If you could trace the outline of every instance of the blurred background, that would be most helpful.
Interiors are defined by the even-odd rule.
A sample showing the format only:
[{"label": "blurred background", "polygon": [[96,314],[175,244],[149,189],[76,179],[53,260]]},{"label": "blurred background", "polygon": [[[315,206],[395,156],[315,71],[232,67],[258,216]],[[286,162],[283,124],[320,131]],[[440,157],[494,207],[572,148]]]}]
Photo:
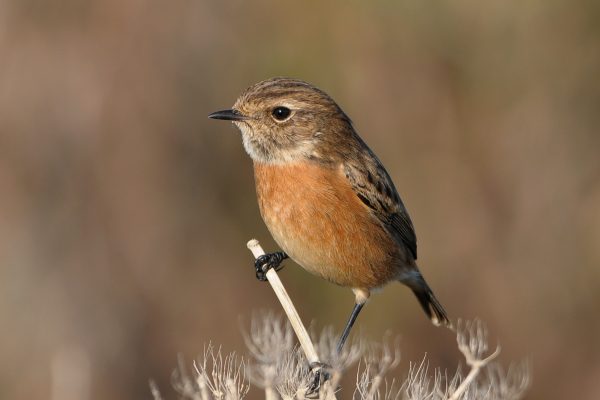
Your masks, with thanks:
[{"label": "blurred background", "polygon": [[[179,352],[190,362],[211,339],[228,351],[246,352],[239,326],[247,326],[254,310],[280,310],[270,287],[255,280],[247,240],[256,236],[267,250],[277,249],[260,218],[254,192],[251,162],[233,125],[206,119],[210,112],[230,107],[244,88],[272,75],[304,78],[332,95],[352,118],[358,131],[384,162],[411,213],[419,239],[419,265],[452,318],[482,318],[489,326],[492,344],[502,344],[502,363],[530,359],[534,382],[527,398],[600,398],[600,5],[594,1],[377,1],[287,2],[114,0],[88,1],[2,0],[0,10],[0,399],[149,399],[148,379],[155,379],[166,398],[175,398],[169,380]],[[409,290],[394,284],[371,300],[359,319],[357,331],[377,341],[387,330],[402,337],[403,360],[398,377],[427,352],[431,367],[454,369],[461,358],[450,332],[431,327]],[[319,329],[330,324],[340,331],[353,304],[353,293],[315,278],[290,261],[281,276],[304,319]],[[262,398],[255,389],[248,398]]]}]

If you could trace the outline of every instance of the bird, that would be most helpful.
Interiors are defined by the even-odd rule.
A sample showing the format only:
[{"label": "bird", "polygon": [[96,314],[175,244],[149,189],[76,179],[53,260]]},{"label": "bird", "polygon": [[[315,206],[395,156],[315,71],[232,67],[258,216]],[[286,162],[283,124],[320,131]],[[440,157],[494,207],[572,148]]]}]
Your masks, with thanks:
[{"label": "bird", "polygon": [[294,78],[276,77],[252,85],[238,97],[232,108],[211,113],[208,118],[231,121],[241,132],[243,145],[253,162],[256,191],[261,216],[274,239],[283,251],[267,254],[256,261],[257,278],[264,281],[267,268],[281,269],[282,260],[290,258],[310,273],[353,291],[355,298],[354,306],[337,344],[337,351],[341,351],[360,312],[374,290],[396,281],[408,286],[433,324],[451,326],[447,315],[417,266],[417,242],[413,224],[390,176],[379,159],[359,135],[349,117],[329,95],[312,84]]}]

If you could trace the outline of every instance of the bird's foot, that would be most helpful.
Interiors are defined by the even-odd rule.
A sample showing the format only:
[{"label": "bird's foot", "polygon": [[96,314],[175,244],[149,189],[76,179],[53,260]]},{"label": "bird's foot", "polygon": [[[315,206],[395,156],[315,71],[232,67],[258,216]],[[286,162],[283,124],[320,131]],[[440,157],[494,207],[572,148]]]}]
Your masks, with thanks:
[{"label": "bird's foot", "polygon": [[255,263],[256,276],[258,280],[263,281],[267,281],[266,274],[269,269],[273,268],[276,272],[280,270],[284,267],[281,264],[283,260],[288,258],[287,254],[283,252],[273,252],[275,253],[270,253],[259,256],[256,260]]},{"label": "bird's foot", "polygon": [[310,399],[314,398],[318,398],[320,389],[323,384],[331,378],[331,375],[329,371],[331,371],[331,366],[325,363],[319,362],[314,362],[309,365],[311,378],[310,378],[308,387],[305,394],[305,397]]}]

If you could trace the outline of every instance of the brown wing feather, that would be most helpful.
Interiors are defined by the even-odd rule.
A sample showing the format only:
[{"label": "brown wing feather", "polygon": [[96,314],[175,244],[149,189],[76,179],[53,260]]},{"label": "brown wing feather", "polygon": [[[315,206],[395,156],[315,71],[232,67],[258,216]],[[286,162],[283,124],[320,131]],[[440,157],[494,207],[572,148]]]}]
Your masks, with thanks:
[{"label": "brown wing feather", "polygon": [[344,165],[344,172],[353,189],[362,202],[370,208],[373,213],[398,243],[408,248],[415,260],[417,256],[417,244],[413,224],[404,205],[401,200],[389,175],[377,158],[368,148],[358,157],[352,157],[345,160]]}]

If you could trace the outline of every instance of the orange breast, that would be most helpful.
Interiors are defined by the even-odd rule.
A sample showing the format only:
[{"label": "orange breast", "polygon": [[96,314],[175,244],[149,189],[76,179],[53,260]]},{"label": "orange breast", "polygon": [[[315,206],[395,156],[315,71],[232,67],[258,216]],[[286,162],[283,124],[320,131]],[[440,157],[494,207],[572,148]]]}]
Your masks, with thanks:
[{"label": "orange breast", "polygon": [[341,170],[332,169],[305,162],[274,165],[254,162],[257,195],[261,214],[274,239],[292,259],[309,271],[339,285],[357,288],[372,288],[381,286],[396,277],[397,272],[394,261],[399,248],[385,230],[356,195]]}]

